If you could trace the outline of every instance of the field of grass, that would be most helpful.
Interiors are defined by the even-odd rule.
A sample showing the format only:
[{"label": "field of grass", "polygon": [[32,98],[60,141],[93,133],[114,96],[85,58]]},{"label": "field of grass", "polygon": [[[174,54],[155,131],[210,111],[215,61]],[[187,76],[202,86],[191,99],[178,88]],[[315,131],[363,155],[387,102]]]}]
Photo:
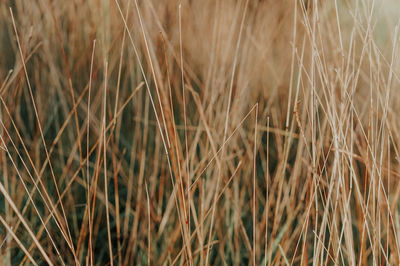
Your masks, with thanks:
[{"label": "field of grass", "polygon": [[0,5],[0,265],[346,265],[400,265],[400,57],[399,26],[400,2],[392,0],[108,0],[1,0]]}]

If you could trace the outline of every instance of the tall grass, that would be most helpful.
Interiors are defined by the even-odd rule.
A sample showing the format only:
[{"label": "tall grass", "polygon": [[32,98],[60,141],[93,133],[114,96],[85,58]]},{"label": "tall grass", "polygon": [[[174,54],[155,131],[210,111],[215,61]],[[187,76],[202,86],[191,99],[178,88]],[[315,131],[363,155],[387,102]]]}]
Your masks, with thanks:
[{"label": "tall grass", "polygon": [[200,1],[106,0],[37,1],[5,0],[0,2],[0,196],[0,251],[2,264],[105,265],[247,265],[367,265],[400,265],[400,185],[399,59],[398,1],[358,0],[306,1],[204,0]]}]

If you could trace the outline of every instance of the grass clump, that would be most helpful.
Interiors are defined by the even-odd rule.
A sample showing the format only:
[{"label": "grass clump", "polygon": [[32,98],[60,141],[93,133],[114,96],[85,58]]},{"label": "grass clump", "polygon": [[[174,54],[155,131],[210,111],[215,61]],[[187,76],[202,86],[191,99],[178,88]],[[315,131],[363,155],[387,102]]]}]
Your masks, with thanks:
[{"label": "grass clump", "polygon": [[208,0],[200,1],[93,1],[7,1],[0,2],[0,145],[0,248],[2,264],[35,264],[200,265],[214,264],[293,265],[323,264],[358,265],[399,265],[399,125],[398,121],[399,53],[399,26],[395,10],[400,7],[397,1],[350,0],[318,1],[293,0],[289,1]]}]

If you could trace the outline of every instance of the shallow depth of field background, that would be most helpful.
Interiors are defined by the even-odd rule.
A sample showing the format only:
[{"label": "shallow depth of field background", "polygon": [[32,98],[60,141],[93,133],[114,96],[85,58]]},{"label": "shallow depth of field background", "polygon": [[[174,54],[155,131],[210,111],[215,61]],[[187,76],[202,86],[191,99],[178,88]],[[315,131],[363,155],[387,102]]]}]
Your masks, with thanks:
[{"label": "shallow depth of field background", "polygon": [[72,265],[328,265],[398,265],[400,261],[400,103],[400,66],[399,19],[400,5],[398,1],[370,0],[284,0],[280,1],[246,0],[159,1],[153,0],[39,0],[35,1],[3,0],[0,4],[0,265]]}]

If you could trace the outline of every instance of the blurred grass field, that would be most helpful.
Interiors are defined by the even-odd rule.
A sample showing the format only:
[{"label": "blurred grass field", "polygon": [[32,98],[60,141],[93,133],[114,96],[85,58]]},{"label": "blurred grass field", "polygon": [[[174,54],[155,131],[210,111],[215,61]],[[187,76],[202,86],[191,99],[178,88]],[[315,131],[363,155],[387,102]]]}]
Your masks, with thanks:
[{"label": "blurred grass field", "polygon": [[400,259],[400,160],[400,97],[399,22],[400,2],[393,0],[281,0],[204,0],[200,1],[112,0],[35,0],[2,0],[0,7],[0,265],[344,265],[400,265]]}]

